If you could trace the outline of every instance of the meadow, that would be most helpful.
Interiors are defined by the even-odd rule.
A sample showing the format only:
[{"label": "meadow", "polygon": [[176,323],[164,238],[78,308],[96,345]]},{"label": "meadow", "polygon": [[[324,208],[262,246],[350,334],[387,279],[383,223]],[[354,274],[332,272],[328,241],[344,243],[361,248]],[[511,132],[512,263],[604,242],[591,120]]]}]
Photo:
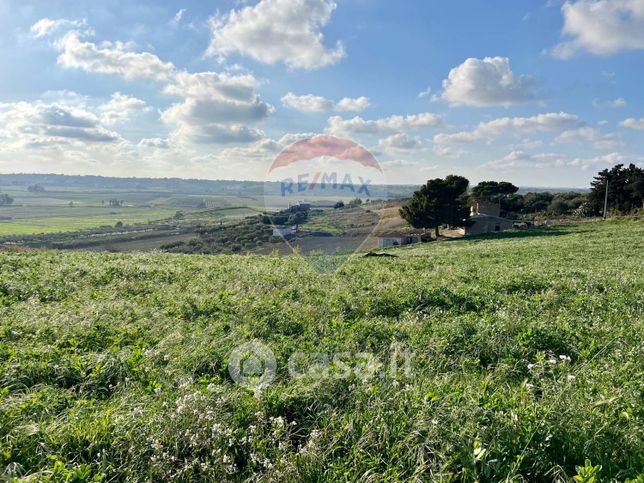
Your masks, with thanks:
[{"label": "meadow", "polygon": [[[228,255],[123,254],[40,251],[0,254],[0,479],[47,481],[491,481],[644,481],[643,370],[644,292],[644,222],[625,218],[390,249],[391,258]],[[233,349],[251,340],[261,341],[276,355],[277,373],[271,384],[253,391],[233,382],[227,368]],[[348,355],[350,371],[336,360],[325,370],[289,376],[288,361],[296,353]],[[401,346],[412,353],[407,371],[389,371],[387,363],[371,374],[360,371],[356,355],[367,353],[380,362],[397,360]],[[337,270],[318,271],[313,267],[337,265]]]}]

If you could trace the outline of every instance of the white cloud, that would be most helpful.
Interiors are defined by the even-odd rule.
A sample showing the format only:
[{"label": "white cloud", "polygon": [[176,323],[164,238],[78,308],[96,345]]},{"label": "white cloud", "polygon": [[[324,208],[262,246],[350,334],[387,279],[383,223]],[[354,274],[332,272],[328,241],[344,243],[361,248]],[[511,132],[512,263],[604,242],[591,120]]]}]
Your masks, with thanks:
[{"label": "white cloud", "polygon": [[602,101],[598,99],[594,99],[592,103],[594,107],[599,109],[604,108],[619,108],[627,106],[627,101],[623,98],[617,98],[615,99],[606,101]]},{"label": "white cloud", "polygon": [[81,40],[79,33],[73,30],[57,41],[56,45],[61,52],[58,58],[58,63],[68,68],[78,68],[88,72],[121,76],[128,80],[150,80],[160,82],[170,82],[175,73],[175,68],[172,63],[161,61],[156,55],[146,52],[131,52],[126,50],[126,44],[119,42],[114,43],[106,42],[100,47],[94,43]]},{"label": "white cloud", "polygon": [[516,143],[511,146],[512,150],[532,150],[540,148],[544,145],[543,141],[526,138]]},{"label": "white cloud", "polygon": [[591,158],[576,158],[568,162],[568,166],[579,167],[583,170],[587,170],[599,165],[606,165],[608,166],[623,162],[624,160],[624,156],[616,152],[615,152]]},{"label": "white cloud", "polygon": [[176,128],[172,136],[179,142],[218,143],[224,144],[235,142],[247,143],[262,138],[263,132],[247,127],[245,123],[255,121],[267,115],[266,105],[260,102],[256,103],[238,103],[214,99],[210,100],[202,100],[189,98],[180,103],[176,103],[162,113],[161,118],[164,122]]},{"label": "white cloud", "polygon": [[585,51],[598,55],[608,55],[627,50],[639,50],[644,49],[644,0],[578,0],[566,2],[561,8],[564,18],[564,25],[562,33],[571,39],[560,43],[552,51],[554,56],[563,59],[571,58],[580,51]]},{"label": "white cloud", "polygon": [[557,142],[562,143],[577,143],[585,145],[589,145],[596,149],[612,149],[624,145],[615,134],[605,134],[597,129],[586,126],[575,129],[562,132],[556,139]]},{"label": "white cloud", "polygon": [[523,75],[515,76],[510,68],[510,60],[506,57],[487,57],[483,59],[469,58],[461,65],[451,69],[447,79],[443,80],[443,91],[435,98],[443,100],[452,105],[461,105],[478,107],[495,106],[508,106],[513,104],[537,100],[538,96],[535,90],[536,84],[533,78]]},{"label": "white cloud", "polygon": [[14,147],[32,148],[41,146],[62,145],[77,145],[99,143],[112,143],[120,141],[119,135],[103,126],[94,114],[81,108],[55,103],[45,103],[41,101],[31,103],[23,102],[0,104],[0,143],[5,147]]},{"label": "white cloud", "polygon": [[394,151],[399,150],[413,150],[418,148],[422,146],[422,143],[420,139],[416,137],[410,137],[405,133],[397,133],[392,135],[385,138],[379,140],[379,145],[384,149],[389,151],[394,150]]},{"label": "white cloud", "polygon": [[289,91],[281,100],[284,106],[293,109],[305,112],[319,112],[332,111],[345,112],[349,111],[360,112],[367,108],[370,104],[370,100],[366,97],[350,98],[346,97],[337,102],[333,101],[321,96],[309,95],[298,96]]},{"label": "white cloud", "polygon": [[578,158],[570,159],[563,155],[552,153],[545,153],[533,154],[521,151],[512,151],[503,158],[486,163],[483,167],[488,169],[504,171],[514,170],[535,169],[574,167],[586,170],[599,165],[611,165],[622,161],[624,157],[620,154],[615,152],[608,154],[591,158]]},{"label": "white cloud", "polygon": [[366,97],[362,96],[357,98],[353,98],[345,97],[341,99],[336,103],[335,108],[336,111],[345,112],[351,111],[354,112],[360,112],[364,110],[370,106],[370,99]]},{"label": "white cloud", "polygon": [[429,113],[421,113],[412,115],[402,116],[398,115],[380,119],[372,120],[366,120],[359,116],[349,119],[344,119],[339,116],[334,116],[328,119],[327,124],[327,132],[338,135],[349,134],[374,134],[393,133],[416,128],[439,127],[443,125],[443,121],[441,117],[435,114]]},{"label": "white cloud", "polygon": [[486,163],[483,167],[495,170],[504,170],[515,169],[536,168],[559,167],[565,166],[567,161],[564,156],[553,153],[547,153],[533,154],[522,151],[512,151],[503,158]]},{"label": "white cloud", "polygon": [[427,98],[430,97],[432,91],[431,87],[428,87],[428,88],[418,94],[418,98],[421,99]]},{"label": "white cloud", "polygon": [[166,149],[170,148],[170,143],[168,139],[158,138],[144,138],[139,141],[138,146],[141,148],[162,149]]},{"label": "white cloud", "polygon": [[640,118],[641,119],[631,118],[625,119],[624,121],[620,122],[620,126],[632,129],[639,130],[644,130],[644,117]]},{"label": "white cloud", "polygon": [[434,136],[434,142],[440,144],[469,143],[482,141],[491,142],[498,137],[505,134],[527,134],[572,129],[581,127],[582,123],[577,116],[563,112],[551,113],[540,114],[529,117],[504,117],[481,123],[472,131],[463,131],[449,134],[441,133]]},{"label": "white cloud", "polygon": [[[262,138],[263,132],[245,125],[263,120],[273,111],[273,107],[260,99],[256,92],[257,80],[250,74],[235,75],[228,73],[204,72],[191,73],[177,69],[173,63],[163,61],[152,53],[131,51],[130,46],[121,42],[104,42],[99,44],[81,39],[79,32],[71,31],[54,44],[61,51],[57,61],[65,67],[78,68],[87,72],[112,75],[135,81],[152,81],[159,85],[164,93],[184,99],[161,112],[161,120],[174,129],[171,136],[175,143],[211,143],[250,142]],[[137,100],[126,96],[113,100],[113,104],[104,108],[105,121],[109,123],[119,122],[129,115],[124,112],[119,115],[117,103],[121,103],[120,108],[134,108]]]},{"label": "white cloud", "polygon": [[86,26],[86,20],[55,19],[43,18],[31,26],[31,33],[37,38],[46,37],[63,28],[74,28]]},{"label": "white cloud", "polygon": [[332,110],[334,106],[333,102],[321,96],[307,95],[298,96],[290,92],[281,98],[283,105],[289,108],[305,112],[322,112]]},{"label": "white cloud", "polygon": [[223,17],[213,17],[210,21],[212,38],[206,53],[211,56],[222,58],[237,53],[267,64],[274,64],[282,62],[290,68],[311,70],[334,64],[345,56],[344,48],[339,41],[333,49],[324,45],[324,39],[321,29],[329,23],[332,13],[336,8],[336,3],[329,0],[261,0],[255,5],[233,10]]},{"label": "white cloud", "polygon": [[108,125],[113,125],[129,121],[135,115],[142,112],[150,111],[151,109],[143,100],[117,92],[111,95],[111,100],[97,108],[101,113],[101,123]]},{"label": "white cloud", "polygon": [[172,22],[175,24],[179,24],[181,21],[184,15],[187,10],[185,8],[181,8],[183,9],[178,10],[173,18]]}]

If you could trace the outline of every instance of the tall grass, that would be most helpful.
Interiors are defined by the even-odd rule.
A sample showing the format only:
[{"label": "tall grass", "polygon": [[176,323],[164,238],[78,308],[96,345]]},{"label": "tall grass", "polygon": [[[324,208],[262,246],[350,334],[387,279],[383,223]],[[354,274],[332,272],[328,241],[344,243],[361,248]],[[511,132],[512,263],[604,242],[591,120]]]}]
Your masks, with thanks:
[{"label": "tall grass", "polygon": [[[644,479],[643,404],[644,222],[624,220],[553,228],[519,237],[507,233],[480,240],[462,240],[396,249],[397,258],[350,258],[334,273],[320,273],[299,257],[144,255],[124,255],[53,252],[0,254],[0,479],[25,478],[40,481],[161,481],[173,479],[209,481],[277,480],[282,481],[564,481],[576,475],[596,475],[597,481]],[[409,347],[414,353],[410,373],[381,371],[373,377],[289,377],[288,358],[296,352],[370,354],[387,361],[392,355],[392,342]],[[258,394],[233,383],[227,371],[228,357],[236,346],[257,338],[274,351],[278,369],[274,382]]]}]

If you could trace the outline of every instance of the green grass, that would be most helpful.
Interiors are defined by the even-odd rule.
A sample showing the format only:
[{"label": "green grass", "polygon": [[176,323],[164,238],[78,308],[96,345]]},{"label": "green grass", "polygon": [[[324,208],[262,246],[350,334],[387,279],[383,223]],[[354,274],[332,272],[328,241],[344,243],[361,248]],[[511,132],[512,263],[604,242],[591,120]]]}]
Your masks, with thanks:
[{"label": "green grass", "polygon": [[68,232],[99,227],[103,225],[112,225],[121,220],[124,224],[144,223],[169,218],[175,214],[177,210],[141,208],[67,208],[52,208],[49,215],[31,209],[29,214],[8,208],[0,210],[0,216],[15,216],[16,218],[6,221],[0,221],[0,236]]},{"label": "green grass", "polygon": [[[334,273],[320,274],[299,257],[142,255],[45,252],[0,254],[0,478],[29,477],[34,481],[168,481],[174,479],[189,481],[476,481],[565,481],[577,474],[588,476],[599,465],[596,482],[644,478],[643,406],[644,222],[623,220],[498,235],[485,239],[451,241],[391,250],[398,258],[352,258]],[[288,377],[287,361],[295,352],[372,354],[383,362],[393,358],[392,342],[413,350],[409,373],[382,371],[375,377]],[[228,357],[236,346],[257,338],[273,350],[279,372],[271,385],[255,393],[233,383],[227,371]],[[343,368],[336,363],[331,375]]]}]

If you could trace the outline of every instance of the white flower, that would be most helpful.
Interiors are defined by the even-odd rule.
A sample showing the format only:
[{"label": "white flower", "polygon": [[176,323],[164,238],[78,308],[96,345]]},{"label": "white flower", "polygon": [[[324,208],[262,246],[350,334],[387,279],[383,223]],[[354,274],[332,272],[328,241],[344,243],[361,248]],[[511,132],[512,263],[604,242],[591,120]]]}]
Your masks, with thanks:
[{"label": "white flower", "polygon": [[530,383],[526,383],[526,385],[525,385],[527,389],[531,389],[534,388],[534,385]]},{"label": "white flower", "polygon": [[431,421],[433,425],[437,425],[438,424],[438,420],[436,419],[432,419]]},{"label": "white flower", "polygon": [[553,364],[553,365],[557,363],[557,360],[553,357],[549,359],[549,363]]},{"label": "white flower", "polygon": [[574,381],[576,378],[576,376],[571,374],[567,376],[567,380],[570,381]]},{"label": "white flower", "polygon": [[531,363],[527,365],[528,370],[532,370],[535,366],[536,365]]},{"label": "white flower", "polygon": [[559,359],[563,361],[564,362],[570,363],[571,362],[571,358],[569,356],[563,355],[559,355]]}]

